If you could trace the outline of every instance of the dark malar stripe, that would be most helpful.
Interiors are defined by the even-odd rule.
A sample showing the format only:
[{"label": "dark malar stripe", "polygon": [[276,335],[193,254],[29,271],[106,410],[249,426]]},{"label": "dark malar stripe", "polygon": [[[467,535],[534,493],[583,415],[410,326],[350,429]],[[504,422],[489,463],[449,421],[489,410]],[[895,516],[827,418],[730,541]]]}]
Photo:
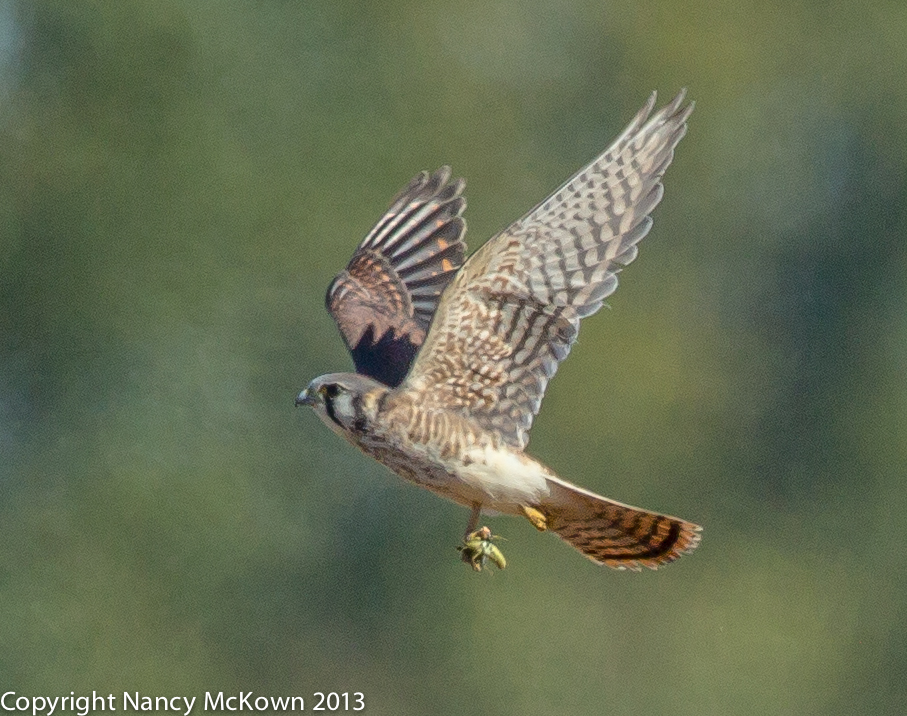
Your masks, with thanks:
[{"label": "dark malar stripe", "polygon": [[358,433],[362,433],[365,432],[367,425],[367,420],[364,411],[363,397],[358,395],[353,397],[353,403],[352,403],[355,416],[353,426],[353,430]]},{"label": "dark malar stripe", "polygon": [[344,429],[345,428],[341,421],[337,418],[334,407],[333,400],[333,396],[329,394],[325,396],[325,409],[328,416],[332,421],[340,427]]}]

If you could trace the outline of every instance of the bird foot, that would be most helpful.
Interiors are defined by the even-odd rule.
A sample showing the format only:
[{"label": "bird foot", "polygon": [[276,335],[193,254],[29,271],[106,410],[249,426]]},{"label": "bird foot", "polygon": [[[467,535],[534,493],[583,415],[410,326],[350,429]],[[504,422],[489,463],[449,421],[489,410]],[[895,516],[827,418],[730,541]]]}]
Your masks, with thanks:
[{"label": "bird foot", "polygon": [[546,531],[548,527],[546,516],[538,509],[525,505],[521,505],[521,510],[524,515],[533,525],[538,531]]},{"label": "bird foot", "polygon": [[463,544],[457,548],[461,553],[461,560],[472,566],[473,570],[479,572],[486,566],[489,559],[500,569],[505,569],[506,561],[500,550],[493,544],[493,540],[502,538],[492,534],[490,528],[484,526],[479,529],[466,535]]}]

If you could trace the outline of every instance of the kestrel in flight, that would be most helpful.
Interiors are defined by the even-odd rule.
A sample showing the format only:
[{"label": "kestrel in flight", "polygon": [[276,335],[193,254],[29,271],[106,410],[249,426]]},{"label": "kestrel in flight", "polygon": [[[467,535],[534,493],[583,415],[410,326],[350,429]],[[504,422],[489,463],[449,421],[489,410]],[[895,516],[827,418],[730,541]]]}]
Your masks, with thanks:
[{"label": "kestrel in flight", "polygon": [[581,319],[597,311],[617,286],[617,273],[637,256],[637,244],[652,227],[649,215],[663,196],[662,178],[693,109],[682,93],[652,116],[655,93],[611,146],[538,206],[490,240],[465,261],[463,179],[451,181],[449,167],[415,177],[361,243],[347,267],[329,286],[326,303],[353,357],[357,373],[328,374],[315,379],[296,397],[296,405],[310,405],[328,427],[405,479],[471,509],[464,558],[478,568],[478,561],[500,553],[490,545],[490,529],[476,530],[482,510],[527,517],[538,530],[552,531],[596,563],[619,569],[656,568],[692,550],[699,544],[701,527],[678,518],[621,504],[565,481],[524,451],[547,385],[576,339]]}]

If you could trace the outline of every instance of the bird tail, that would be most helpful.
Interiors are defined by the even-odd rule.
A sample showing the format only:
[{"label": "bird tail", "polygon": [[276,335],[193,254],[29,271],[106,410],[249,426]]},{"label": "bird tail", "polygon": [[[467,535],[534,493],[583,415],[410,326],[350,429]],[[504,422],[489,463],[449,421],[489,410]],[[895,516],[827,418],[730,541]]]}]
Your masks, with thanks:
[{"label": "bird tail", "polygon": [[547,478],[549,494],[536,508],[545,516],[547,528],[595,562],[617,569],[629,569],[637,571],[643,567],[653,569],[670,562],[691,551],[699,544],[701,527],[678,518],[640,509],[610,500],[553,476]]}]

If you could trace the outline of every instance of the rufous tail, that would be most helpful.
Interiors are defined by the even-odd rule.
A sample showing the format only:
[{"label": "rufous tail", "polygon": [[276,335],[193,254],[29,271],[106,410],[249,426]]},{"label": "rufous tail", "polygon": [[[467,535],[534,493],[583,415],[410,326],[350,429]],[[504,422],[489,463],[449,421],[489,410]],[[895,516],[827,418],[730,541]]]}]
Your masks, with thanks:
[{"label": "rufous tail", "polygon": [[544,514],[547,527],[590,559],[611,568],[638,570],[644,567],[655,569],[674,560],[691,551],[699,544],[701,527],[681,519],[618,503],[552,476],[548,478],[549,495],[533,508]]}]

